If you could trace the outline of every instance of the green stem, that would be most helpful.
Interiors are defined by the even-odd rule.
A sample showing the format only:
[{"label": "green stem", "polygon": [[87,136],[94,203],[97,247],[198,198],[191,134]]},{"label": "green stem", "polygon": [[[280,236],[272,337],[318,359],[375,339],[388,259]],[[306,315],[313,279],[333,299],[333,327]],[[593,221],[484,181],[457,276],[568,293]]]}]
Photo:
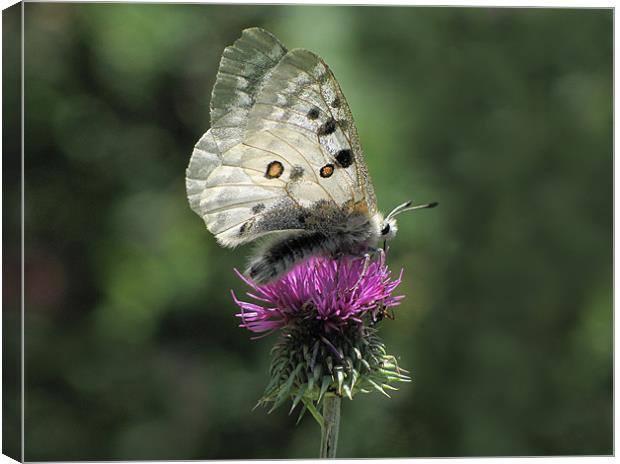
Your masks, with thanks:
[{"label": "green stem", "polygon": [[336,453],[340,420],[340,413],[341,397],[334,395],[326,395],[323,401],[323,413],[324,425],[321,431],[322,432],[320,454],[321,459],[336,458]]}]

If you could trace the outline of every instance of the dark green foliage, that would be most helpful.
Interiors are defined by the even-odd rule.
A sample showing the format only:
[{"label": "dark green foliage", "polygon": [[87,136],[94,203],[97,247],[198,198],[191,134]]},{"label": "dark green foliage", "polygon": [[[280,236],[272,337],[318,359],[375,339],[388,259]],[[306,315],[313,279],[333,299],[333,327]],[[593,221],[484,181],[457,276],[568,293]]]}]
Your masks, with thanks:
[{"label": "dark green foliage", "polygon": [[[338,457],[383,457],[612,454],[612,174],[612,10],[181,5],[46,3],[25,3],[26,347],[25,460],[315,458],[319,439],[313,420],[299,423],[282,408],[269,415],[251,409],[264,390],[273,339],[252,340],[240,327],[228,289],[246,291],[231,269],[243,267],[249,249],[222,250],[186,202],[183,176],[194,144],[208,127],[209,99],[221,53],[246,27],[261,26],[275,33],[289,48],[302,47],[320,54],[335,72],[355,118],[382,211],[408,200],[441,202],[438,208],[403,215],[388,260],[391,270],[406,269],[398,293],[406,295],[394,320],[384,320],[380,337],[416,378],[389,399],[374,393],[343,402]],[[19,276],[17,264],[6,275]]]}]

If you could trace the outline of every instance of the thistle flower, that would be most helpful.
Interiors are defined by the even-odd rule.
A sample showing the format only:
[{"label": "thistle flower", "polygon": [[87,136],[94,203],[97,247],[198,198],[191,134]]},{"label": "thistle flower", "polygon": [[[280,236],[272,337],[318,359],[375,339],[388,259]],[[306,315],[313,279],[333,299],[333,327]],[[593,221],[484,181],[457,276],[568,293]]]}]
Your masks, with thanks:
[{"label": "thistle flower", "polygon": [[271,379],[258,405],[273,403],[270,412],[288,399],[292,399],[291,412],[298,404],[303,403],[300,418],[308,409],[322,426],[323,419],[317,408],[325,396],[347,397],[351,400],[356,393],[377,390],[387,395],[386,389],[394,389],[392,382],[410,380],[403,369],[399,368],[394,357],[387,354],[384,344],[377,335],[377,325],[387,309],[396,306],[403,297],[391,295],[401,281],[402,271],[398,278],[393,279],[381,252],[377,259],[344,257],[339,259],[316,257],[299,265],[286,275],[269,284],[259,285],[237,272],[239,276],[253,291],[246,293],[254,302],[240,301],[232,291],[233,299],[240,309],[241,326],[257,334],[281,329],[280,338],[272,350]]},{"label": "thistle flower", "polygon": [[273,283],[261,286],[256,284],[250,279],[237,272],[240,278],[255,291],[247,295],[265,305],[239,301],[233,291],[233,298],[242,311],[238,316],[243,320],[241,326],[255,332],[263,332],[283,327],[296,319],[311,316],[322,322],[328,331],[343,327],[350,320],[361,324],[363,316],[370,315],[372,320],[376,320],[378,313],[397,305],[403,297],[390,295],[401,282],[402,273],[395,281],[390,278],[390,272],[385,263],[385,256],[382,252],[377,261],[361,258],[344,258],[335,260],[321,257],[317,257],[299,265],[289,273]]}]

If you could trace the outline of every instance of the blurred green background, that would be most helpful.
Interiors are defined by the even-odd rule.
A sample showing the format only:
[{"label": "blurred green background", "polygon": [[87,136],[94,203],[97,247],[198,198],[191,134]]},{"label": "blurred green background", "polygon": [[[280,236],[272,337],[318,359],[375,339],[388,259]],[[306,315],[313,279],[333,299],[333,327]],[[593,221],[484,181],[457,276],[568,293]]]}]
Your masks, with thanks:
[{"label": "blurred green background", "polygon": [[612,454],[612,10],[269,6],[72,4],[25,4],[26,377],[26,460],[309,458],[318,455],[319,430],[309,415],[298,427],[285,406],[268,416],[265,410],[251,410],[266,384],[273,336],[256,341],[239,328],[229,290],[245,291],[231,269],[243,266],[250,249],[221,250],[186,202],[183,177],[194,144],[208,127],[210,95],[221,53],[246,27],[261,26],[273,32],[289,48],[304,47],[321,55],[334,71],[352,108],[382,210],[405,200],[440,201],[440,208],[403,217],[391,254],[392,269],[405,269],[401,293],[407,295],[394,320],[384,322],[381,332],[389,348],[415,377],[391,398],[364,394],[344,403],[339,457],[362,457]]}]

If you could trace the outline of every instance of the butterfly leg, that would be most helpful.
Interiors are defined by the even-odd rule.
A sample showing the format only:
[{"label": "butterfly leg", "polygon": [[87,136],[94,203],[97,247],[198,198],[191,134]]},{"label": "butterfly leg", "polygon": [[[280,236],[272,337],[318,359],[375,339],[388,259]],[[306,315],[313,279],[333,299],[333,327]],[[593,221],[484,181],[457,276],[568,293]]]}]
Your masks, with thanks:
[{"label": "butterfly leg", "polygon": [[349,290],[350,291],[354,291],[358,288],[366,274],[370,265],[371,257],[369,253],[365,253],[364,256],[364,261],[362,270],[357,281]]},{"label": "butterfly leg", "polygon": [[359,250],[355,253],[352,255],[358,258],[374,258],[381,254],[382,254],[386,251],[383,248],[379,247],[366,247],[360,250]]}]

